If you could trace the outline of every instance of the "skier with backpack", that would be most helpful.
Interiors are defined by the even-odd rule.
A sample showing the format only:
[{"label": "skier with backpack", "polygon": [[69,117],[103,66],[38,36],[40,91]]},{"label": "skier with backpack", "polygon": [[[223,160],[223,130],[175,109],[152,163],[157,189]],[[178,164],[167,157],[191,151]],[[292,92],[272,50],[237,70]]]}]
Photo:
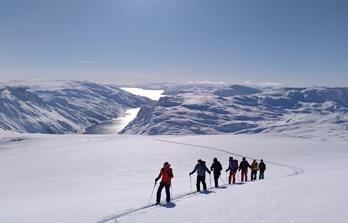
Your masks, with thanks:
[{"label": "skier with backpack", "polygon": [[226,168],[226,172],[230,171],[228,179],[229,184],[233,183],[234,184],[235,184],[236,176],[236,174],[238,170],[238,160],[234,159],[232,158],[234,157],[229,157],[229,165],[227,169]]},{"label": "skier with backpack", "polygon": [[260,173],[259,172],[259,177],[260,181],[262,179],[264,179],[264,173],[266,169],[266,165],[263,160],[262,158],[260,161],[259,167]]},{"label": "skier with backpack", "polygon": [[255,160],[257,159],[254,159],[251,165],[251,181],[252,181],[256,180],[257,176],[257,171],[259,170],[259,166],[257,161]]},{"label": "skier with backpack", "polygon": [[200,190],[200,184],[201,182],[203,186],[203,190],[206,191],[207,189],[206,183],[205,180],[205,176],[207,171],[210,175],[211,173],[211,172],[206,166],[206,162],[200,159],[199,159],[197,164],[195,166],[192,172],[189,173],[189,175],[191,175],[197,171],[197,183],[196,181],[197,192],[201,191]]},{"label": "skier with backpack", "polygon": [[241,171],[241,182],[244,182],[244,180],[247,181],[248,168],[251,168],[251,166],[248,162],[245,157],[243,157],[241,163],[240,161],[239,169],[237,170]]},{"label": "skier with backpack", "polygon": [[165,162],[163,166],[163,169],[162,167],[158,176],[155,180],[155,184],[161,178],[162,178],[159,186],[157,191],[156,204],[157,206],[160,202],[161,198],[161,193],[163,188],[165,188],[166,196],[166,200],[167,204],[171,200],[170,195],[171,179],[174,177],[173,174],[172,170],[169,163],[167,162]]},{"label": "skier with backpack", "polygon": [[213,160],[213,164],[211,166],[210,170],[213,171],[214,178],[215,188],[216,188],[220,187],[218,185],[218,181],[220,177],[221,173],[222,167],[221,163],[216,159],[218,158],[214,158]]}]

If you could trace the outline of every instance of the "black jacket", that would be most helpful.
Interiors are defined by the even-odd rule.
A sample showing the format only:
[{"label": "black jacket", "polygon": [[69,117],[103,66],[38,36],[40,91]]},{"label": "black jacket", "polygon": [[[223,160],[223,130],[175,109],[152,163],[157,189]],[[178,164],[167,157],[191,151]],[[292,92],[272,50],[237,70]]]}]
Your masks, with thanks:
[{"label": "black jacket", "polygon": [[247,168],[251,168],[251,165],[247,162],[249,161],[244,160],[242,161],[241,161],[239,166],[239,170],[247,170]]},{"label": "black jacket", "polygon": [[264,162],[260,162],[259,167],[260,171],[265,171],[266,169],[266,164]]},{"label": "black jacket", "polygon": [[213,171],[214,175],[221,175],[222,166],[220,162],[218,161],[216,162],[215,162],[212,164],[210,169]]}]

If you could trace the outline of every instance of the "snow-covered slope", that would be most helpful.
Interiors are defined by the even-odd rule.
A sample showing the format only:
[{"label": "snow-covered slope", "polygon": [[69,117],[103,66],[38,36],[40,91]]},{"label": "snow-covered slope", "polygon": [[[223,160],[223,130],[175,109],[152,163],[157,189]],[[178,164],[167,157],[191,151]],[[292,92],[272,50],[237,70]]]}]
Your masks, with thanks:
[{"label": "snow-covered slope", "polygon": [[69,133],[74,132],[79,133],[83,133],[87,127],[106,120],[114,118],[124,113],[126,109],[139,107],[144,104],[150,104],[153,102],[146,98],[134,95],[112,86],[87,82],[69,81],[65,82],[49,82],[27,83],[4,83],[0,84],[0,129],[13,130],[20,132],[41,133]]},{"label": "snow-covered slope", "polygon": [[[347,142],[323,142],[296,138],[255,135],[187,136],[145,136],[111,135],[98,136],[92,135],[31,135],[7,132],[0,135],[0,222],[13,223],[33,222],[40,223],[130,222],[134,223],[139,222],[198,222],[255,222],[282,223],[304,222],[308,223],[329,222],[348,222],[348,186],[346,162],[348,158]],[[266,180],[229,186],[225,189],[213,190],[208,194],[191,194],[173,200],[173,204],[148,208],[135,212],[129,211],[148,204],[154,181],[164,161],[171,162],[174,172],[172,195],[176,198],[191,191],[189,173],[199,158],[206,160],[209,167],[214,157],[218,158],[226,169],[228,157],[232,156],[240,160],[243,156],[267,159]],[[115,217],[129,212],[115,221]],[[192,183],[194,188],[195,177],[192,177]],[[225,172],[221,177],[225,181]]]},{"label": "snow-covered slope", "polygon": [[154,134],[192,134],[261,133],[281,134],[305,137],[343,138],[348,141],[348,88],[267,88],[259,89],[237,85],[233,85],[229,87],[207,87],[200,86],[181,88],[177,90],[172,88],[165,93],[166,97],[162,97],[156,104],[143,107],[135,120],[124,129],[123,133],[156,135]]}]

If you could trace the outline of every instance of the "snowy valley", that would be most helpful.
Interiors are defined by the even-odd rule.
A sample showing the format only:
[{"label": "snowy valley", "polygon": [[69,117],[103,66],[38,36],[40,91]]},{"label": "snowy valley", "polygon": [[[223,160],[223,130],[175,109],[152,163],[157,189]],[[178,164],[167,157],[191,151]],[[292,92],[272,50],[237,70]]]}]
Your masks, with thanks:
[{"label": "snowy valley", "polygon": [[[172,222],[255,222],[284,223],[303,222],[315,223],[344,222],[348,220],[348,189],[346,161],[348,157],[348,88],[264,88],[235,85],[174,85],[162,84],[153,89],[165,89],[162,97],[147,98],[129,93],[119,85],[108,85],[85,82],[35,83],[22,84],[3,83],[0,88],[0,222],[13,223],[27,222],[44,223],[68,222],[75,223],[96,222],[101,223],[124,222]],[[219,183],[225,186],[220,189],[211,188],[210,177],[206,176],[210,193],[195,193],[195,175],[190,179],[189,174],[198,159],[206,160],[209,168],[214,157],[218,158],[226,170],[229,155],[239,160],[245,155],[250,163],[253,159],[264,159],[267,165],[265,180],[240,184],[240,174],[235,185],[226,185],[226,176],[224,170]],[[154,180],[165,161],[171,162],[174,173],[172,188],[173,203],[154,206],[154,197],[150,197],[154,184]],[[131,122],[119,133],[108,124],[119,119],[130,109],[137,109],[126,123]],[[84,134],[87,130],[108,134]]]},{"label": "snowy valley", "polygon": [[304,0],[263,1],[149,0],[65,1],[31,0],[0,0],[0,223],[348,223],[348,0],[330,1]]},{"label": "snowy valley", "polygon": [[[151,93],[150,98],[139,96],[144,94],[136,88],[123,88],[119,85],[110,85],[87,82],[68,82],[54,83],[46,83],[28,84],[19,86],[9,83],[3,83],[0,89],[0,129],[31,133],[116,133],[150,135],[195,135],[228,134],[253,134],[258,133],[276,135],[288,135],[297,137],[320,138],[324,140],[341,138],[348,141],[348,88],[311,87],[307,88],[254,87],[237,85],[229,85],[189,84],[185,85],[153,84],[156,88]],[[127,122],[118,130],[106,130],[108,126],[124,116],[129,109],[140,108],[140,111],[134,110]],[[162,93],[161,89],[165,89],[163,97],[157,96]]]}]

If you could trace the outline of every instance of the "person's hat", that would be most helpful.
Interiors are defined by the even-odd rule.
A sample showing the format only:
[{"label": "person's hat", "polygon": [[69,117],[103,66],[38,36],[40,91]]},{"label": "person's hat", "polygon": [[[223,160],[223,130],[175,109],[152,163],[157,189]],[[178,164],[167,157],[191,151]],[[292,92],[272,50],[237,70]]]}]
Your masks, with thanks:
[{"label": "person's hat", "polygon": [[164,166],[170,166],[170,165],[167,161],[166,163],[165,161]]}]

